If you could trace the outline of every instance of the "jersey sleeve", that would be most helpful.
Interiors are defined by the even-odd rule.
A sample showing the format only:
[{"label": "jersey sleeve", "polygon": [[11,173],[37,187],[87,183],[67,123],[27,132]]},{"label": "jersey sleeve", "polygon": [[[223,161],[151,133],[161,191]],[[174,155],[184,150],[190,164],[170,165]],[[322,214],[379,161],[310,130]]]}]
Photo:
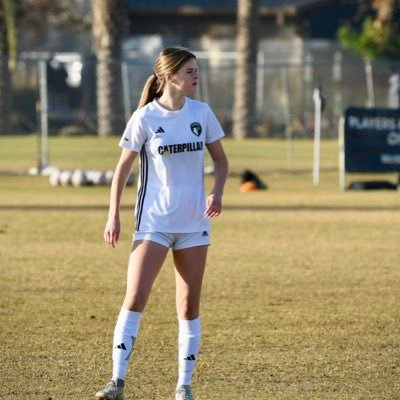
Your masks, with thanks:
[{"label": "jersey sleeve", "polygon": [[209,106],[207,105],[206,109],[207,115],[207,121],[206,138],[205,142],[207,143],[211,143],[216,141],[220,139],[225,136],[224,132],[218,120],[213,112]]},{"label": "jersey sleeve", "polygon": [[136,152],[140,152],[143,146],[146,141],[147,137],[145,129],[143,127],[142,122],[140,116],[136,113],[134,113],[128,122],[124,132],[119,143],[119,146],[126,149]]}]

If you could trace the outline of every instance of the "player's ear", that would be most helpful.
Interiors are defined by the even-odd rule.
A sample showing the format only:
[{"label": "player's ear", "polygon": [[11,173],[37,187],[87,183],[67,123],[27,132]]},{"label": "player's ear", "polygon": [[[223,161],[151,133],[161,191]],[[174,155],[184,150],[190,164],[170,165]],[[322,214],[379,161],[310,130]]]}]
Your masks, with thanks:
[{"label": "player's ear", "polygon": [[170,83],[174,83],[178,82],[176,80],[177,76],[178,75],[170,73],[172,74],[166,74],[166,82]]}]

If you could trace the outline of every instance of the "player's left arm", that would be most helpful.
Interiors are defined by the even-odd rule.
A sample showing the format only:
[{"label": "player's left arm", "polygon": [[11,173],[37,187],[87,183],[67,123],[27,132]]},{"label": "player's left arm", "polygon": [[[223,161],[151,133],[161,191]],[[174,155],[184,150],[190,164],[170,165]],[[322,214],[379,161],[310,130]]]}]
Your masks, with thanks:
[{"label": "player's left arm", "polygon": [[221,213],[222,207],[222,197],[224,188],[228,173],[228,161],[224,150],[221,142],[222,141],[218,140],[211,143],[206,144],[207,149],[213,161],[214,167],[214,185],[210,193],[207,198],[206,205],[205,216],[209,218],[216,217]]}]

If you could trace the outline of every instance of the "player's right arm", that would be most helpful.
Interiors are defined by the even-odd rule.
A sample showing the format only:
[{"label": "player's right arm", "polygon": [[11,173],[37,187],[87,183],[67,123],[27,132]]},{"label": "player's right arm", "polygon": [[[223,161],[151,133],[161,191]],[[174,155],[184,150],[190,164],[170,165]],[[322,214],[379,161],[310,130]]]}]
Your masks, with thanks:
[{"label": "player's right arm", "polygon": [[124,148],[123,148],[117,165],[114,174],[111,187],[108,219],[104,231],[104,239],[106,243],[113,247],[115,247],[119,239],[121,227],[120,224],[120,206],[123,192],[132,169],[132,165],[138,153]]}]

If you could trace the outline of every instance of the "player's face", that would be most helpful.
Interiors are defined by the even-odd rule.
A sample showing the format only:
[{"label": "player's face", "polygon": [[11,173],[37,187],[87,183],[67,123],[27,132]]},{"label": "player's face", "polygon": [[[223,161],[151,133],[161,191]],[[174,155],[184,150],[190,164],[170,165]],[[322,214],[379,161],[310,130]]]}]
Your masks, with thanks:
[{"label": "player's face", "polygon": [[184,96],[193,96],[196,92],[197,87],[199,78],[199,72],[196,60],[195,59],[191,59],[185,63],[178,71],[174,76],[173,80],[177,88],[182,92]]}]

